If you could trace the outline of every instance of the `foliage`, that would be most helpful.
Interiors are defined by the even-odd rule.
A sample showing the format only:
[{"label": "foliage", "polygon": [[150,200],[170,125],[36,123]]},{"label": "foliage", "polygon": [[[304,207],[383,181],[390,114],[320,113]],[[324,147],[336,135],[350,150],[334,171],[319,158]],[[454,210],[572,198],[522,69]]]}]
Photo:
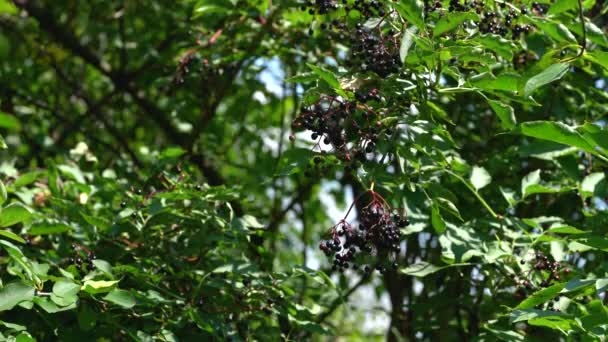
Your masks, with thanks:
[{"label": "foliage", "polygon": [[554,339],[604,341],[608,327],[607,199],[608,133],[606,129],[608,57],[608,5],[596,0],[517,1],[315,0],[50,1],[0,0],[0,339],[13,341],[78,340],[194,341],[207,340],[329,340],[339,336],[350,340],[513,341]]}]

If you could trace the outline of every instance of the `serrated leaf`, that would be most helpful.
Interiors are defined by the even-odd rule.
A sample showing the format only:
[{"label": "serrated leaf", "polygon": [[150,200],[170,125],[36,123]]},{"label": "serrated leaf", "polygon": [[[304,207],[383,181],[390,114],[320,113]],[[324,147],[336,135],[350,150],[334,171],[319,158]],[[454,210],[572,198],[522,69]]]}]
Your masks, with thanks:
[{"label": "serrated leaf", "polygon": [[347,97],[342,89],[339,81],[335,74],[321,67],[318,67],[312,64],[308,63],[306,64],[311,70],[331,87],[340,95],[344,97]]},{"label": "serrated leaf", "polygon": [[474,166],[471,173],[470,180],[471,184],[475,187],[476,190],[479,190],[491,183],[492,179],[492,178],[485,168],[476,166]]},{"label": "serrated leaf", "polygon": [[436,201],[440,207],[451,214],[455,216],[462,221],[464,221],[456,205],[449,200],[441,197],[436,197]]},{"label": "serrated leaf", "polygon": [[499,101],[487,99],[487,101],[491,107],[498,117],[501,123],[501,127],[504,129],[509,130],[513,129],[516,125],[516,118],[514,114],[514,111],[512,107]]},{"label": "serrated leaf", "polygon": [[524,88],[524,95],[527,96],[531,95],[535,90],[545,85],[560,79],[567,73],[570,67],[568,63],[557,63],[553,64],[538,74],[537,74],[526,81]]}]

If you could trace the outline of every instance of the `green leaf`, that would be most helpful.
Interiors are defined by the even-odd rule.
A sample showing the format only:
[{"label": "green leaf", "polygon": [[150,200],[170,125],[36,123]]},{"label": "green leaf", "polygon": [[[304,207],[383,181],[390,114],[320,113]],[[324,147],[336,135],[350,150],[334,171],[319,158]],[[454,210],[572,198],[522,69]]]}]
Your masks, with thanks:
[{"label": "green leaf", "polygon": [[403,36],[401,43],[399,52],[402,63],[404,62],[409,50],[413,44],[414,42],[415,35],[417,31],[418,30],[416,26],[412,26],[410,27],[404,31]]},{"label": "green leaf", "polygon": [[240,220],[244,227],[256,229],[260,229],[266,227],[258,221],[254,216],[248,215],[244,215]]},{"label": "green leaf", "polygon": [[9,147],[6,144],[6,143],[2,135],[0,135],[0,150],[6,149]]},{"label": "green leaf", "polygon": [[18,203],[13,203],[3,209],[0,213],[0,227],[8,227],[28,220],[33,216],[29,209],[22,205]]},{"label": "green leaf", "polygon": [[401,273],[417,277],[424,277],[436,272],[447,268],[454,267],[470,265],[469,263],[464,263],[454,264],[442,266],[436,266],[427,262],[422,261],[418,262],[400,270]]},{"label": "green leaf", "polygon": [[512,107],[501,102],[496,100],[487,99],[487,101],[491,107],[498,117],[501,123],[501,127],[504,129],[509,130],[513,129],[516,125],[516,118],[514,114],[514,111]]},{"label": "green leaf", "polygon": [[307,72],[305,73],[299,74],[285,79],[286,82],[295,83],[308,83],[316,81],[318,77],[315,73]]},{"label": "green leaf", "polygon": [[0,128],[5,128],[9,130],[19,131],[21,129],[21,125],[18,119],[13,115],[8,114],[6,113],[0,112]]},{"label": "green leaf", "polygon": [[491,183],[492,179],[492,178],[485,168],[476,166],[474,166],[470,177],[470,181],[476,190],[479,190]]},{"label": "green leaf", "polygon": [[4,203],[7,199],[7,192],[3,182],[0,179],[0,205]]},{"label": "green leaf", "polygon": [[443,209],[451,214],[455,216],[462,221],[464,221],[457,207],[450,200],[440,197],[436,197],[435,199],[438,205]]},{"label": "green leaf", "polygon": [[604,172],[596,172],[590,174],[585,177],[581,184],[581,194],[584,199],[592,196],[597,192],[596,188],[604,181],[605,177]]},{"label": "green leaf", "polygon": [[540,170],[535,170],[524,177],[521,182],[521,191],[522,197],[525,197],[529,192],[528,188],[539,183],[541,179],[540,176]]},{"label": "green leaf", "polygon": [[534,22],[542,32],[555,40],[555,41],[563,43],[576,43],[576,38],[564,24],[556,22],[539,18]]},{"label": "green leaf", "polygon": [[399,2],[389,2],[399,13],[399,14],[409,22],[414,25],[419,29],[423,29],[425,25],[422,14],[423,14],[423,6],[421,2],[417,0],[402,0]]},{"label": "green leaf", "polygon": [[100,281],[86,280],[80,289],[88,293],[93,294],[108,292],[112,290],[118,282],[118,280],[108,281]]},{"label": "green leaf", "polygon": [[20,243],[25,243],[26,241],[22,238],[16,234],[8,230],[0,230],[0,235],[13,240]]},{"label": "green leaf", "polygon": [[[605,69],[608,70],[608,52],[600,51],[601,50],[597,50],[592,52],[586,53],[584,55],[585,58],[599,65]],[[0,140],[0,144],[1,146],[1,142]]]},{"label": "green leaf", "polygon": [[126,308],[132,308],[136,303],[135,299],[131,293],[125,290],[116,289],[113,290],[104,297],[105,300]]},{"label": "green leaf", "polygon": [[19,282],[13,282],[15,283],[10,283],[3,287],[0,291],[0,311],[5,311],[11,309],[20,303],[26,301],[30,301],[34,298],[35,290],[33,287],[24,284]]},{"label": "green leaf", "polygon": [[479,16],[472,12],[452,12],[442,17],[437,23],[433,31],[433,36],[438,37],[442,34],[450,31],[454,29],[467,20],[472,20],[476,21],[479,20]]},{"label": "green leaf", "polygon": [[32,226],[28,229],[28,233],[35,236],[37,235],[58,234],[70,231],[72,230],[72,227],[64,223],[58,222],[44,221],[40,221],[42,222],[37,222],[31,225]]},{"label": "green leaf", "polygon": [[340,95],[344,97],[347,97],[342,89],[339,81],[337,77],[331,72],[323,68],[314,65],[309,63],[306,64],[311,70],[331,87]]},{"label": "green leaf", "polygon": [[509,205],[510,206],[514,206],[517,202],[516,198],[515,197],[516,192],[510,189],[509,189],[501,187],[499,188],[504,199],[506,200]]},{"label": "green leaf", "polygon": [[533,308],[538,305],[547,302],[552,299],[560,293],[564,287],[564,284],[556,284],[549,287],[540,290],[534,293],[527,298],[519,304],[516,308],[519,309],[526,309]]},{"label": "green leaf", "polygon": [[53,286],[52,292],[57,296],[62,297],[69,297],[77,295],[80,290],[80,285],[79,285],[68,279],[63,278],[58,280]]},{"label": "green leaf", "polygon": [[35,297],[34,299],[33,297],[33,302],[40,307],[45,311],[48,313],[55,313],[64,311],[68,311],[76,308],[76,304],[75,302],[70,305],[61,307],[58,306],[52,301],[48,298],[44,297]]},{"label": "green leaf", "polygon": [[566,283],[562,292],[573,292],[578,291],[594,286],[596,283],[596,279],[574,279],[572,280],[571,280]]},{"label": "green leaf", "polygon": [[572,127],[560,122],[540,121],[533,121],[531,122],[526,122],[519,125],[519,129],[520,133],[527,136],[559,143],[576,147],[584,151],[597,155],[599,152],[578,132]]},{"label": "green leaf", "polygon": [[557,63],[553,64],[538,74],[534,76],[527,80],[524,87],[524,95],[527,96],[531,95],[535,90],[541,87],[554,81],[562,78],[566,74],[569,69],[569,63]]},{"label": "green leaf", "polygon": [[553,3],[549,9],[547,14],[551,15],[555,15],[569,10],[576,9],[578,6],[576,1],[568,0],[558,0],[554,3]]},{"label": "green leaf", "polygon": [[100,259],[96,259],[91,262],[96,266],[96,269],[111,277],[113,277],[112,271],[112,267],[110,263],[104,260]]},{"label": "green leaf", "polygon": [[510,316],[510,321],[512,324],[517,322],[526,321],[537,318],[553,316],[565,316],[565,314],[552,311],[546,311],[535,309],[528,308],[530,309],[517,309],[512,312]]},{"label": "green leaf", "polygon": [[440,234],[444,233],[447,227],[445,222],[442,217],[440,211],[439,206],[435,201],[432,206],[431,221],[431,223],[433,227],[438,234]]},{"label": "green leaf", "polygon": [[546,232],[558,234],[583,234],[587,232],[571,226],[563,226],[559,226],[553,227],[547,230]]}]

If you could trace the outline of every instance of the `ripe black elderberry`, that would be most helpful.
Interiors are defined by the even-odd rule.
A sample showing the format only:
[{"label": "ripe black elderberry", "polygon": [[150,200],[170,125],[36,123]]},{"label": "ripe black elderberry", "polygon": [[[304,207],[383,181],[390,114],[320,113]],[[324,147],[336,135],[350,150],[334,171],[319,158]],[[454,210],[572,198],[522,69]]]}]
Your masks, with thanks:
[{"label": "ripe black elderberry", "polygon": [[551,286],[555,282],[561,281],[562,277],[560,273],[567,275],[571,272],[569,268],[563,268],[563,264],[552,260],[541,252],[536,252],[533,258],[527,261],[523,260],[520,261],[521,266],[527,263],[532,267],[527,274],[527,279],[519,279],[512,275],[511,279],[514,279],[516,285],[521,287],[517,291],[518,296],[525,296],[528,292],[528,290],[532,290],[536,291],[540,288],[545,288]]},{"label": "ripe black elderberry", "polygon": [[[348,268],[359,269],[359,263],[365,263],[371,259],[376,258],[376,269],[383,274],[388,269],[398,269],[397,256],[400,251],[402,235],[399,229],[399,222],[404,220],[399,214],[392,214],[392,210],[382,196],[372,190],[365,194],[371,197],[371,201],[361,210],[358,225],[353,225],[345,220],[357,201],[353,202],[345,218],[331,228],[331,239],[323,241],[319,244],[319,248],[329,257],[333,257],[333,270],[342,272]],[[364,273],[369,274],[373,268],[366,264],[363,268]]]},{"label": "ripe black elderberry", "polygon": [[386,77],[391,74],[398,72],[401,66],[401,61],[399,55],[399,42],[396,36],[388,34],[383,34],[380,30],[363,27],[358,27],[352,36],[351,43],[351,51],[352,57],[350,62],[354,67],[358,66],[361,71],[370,71],[375,73],[382,77]]},{"label": "ripe black elderberry", "polygon": [[[338,158],[350,163],[367,161],[367,154],[374,153],[381,133],[386,133],[380,121],[381,115],[375,111],[367,103],[371,101],[381,101],[377,88],[367,92],[357,92],[355,101],[350,101],[337,97],[325,95],[318,101],[312,105],[303,107],[300,114],[292,123],[292,130],[312,130],[311,138],[316,141],[315,147],[321,147],[321,143],[330,146]],[[316,167],[323,163],[315,161]],[[309,170],[308,174],[313,175]]]},{"label": "ripe black elderberry", "polygon": [[82,269],[86,271],[94,270],[97,268],[93,262],[97,257],[93,251],[83,246],[76,244],[72,244],[72,249],[73,247],[75,253],[73,257],[69,258],[69,262],[74,265],[79,269]]}]

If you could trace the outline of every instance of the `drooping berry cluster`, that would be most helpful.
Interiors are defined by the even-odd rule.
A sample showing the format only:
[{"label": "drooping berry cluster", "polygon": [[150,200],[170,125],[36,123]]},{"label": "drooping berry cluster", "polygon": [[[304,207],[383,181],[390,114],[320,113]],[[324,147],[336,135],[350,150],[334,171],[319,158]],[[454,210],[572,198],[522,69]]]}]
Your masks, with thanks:
[{"label": "drooping berry cluster", "polygon": [[377,89],[365,92],[357,91],[355,95],[356,99],[351,101],[338,97],[324,95],[314,104],[302,108],[299,116],[292,123],[293,131],[304,130],[312,131],[311,138],[317,142],[316,147],[322,143],[330,146],[338,158],[348,163],[361,162],[367,160],[369,155],[374,153],[381,134],[392,134],[392,130],[384,127],[381,121],[382,115],[374,110],[369,104],[374,102],[378,102],[382,99]]},{"label": "drooping berry cluster", "polygon": [[561,262],[551,261],[550,258],[539,251],[535,253],[534,257],[528,261],[522,259],[519,264],[523,265],[530,264],[530,269],[525,277],[516,277],[515,275],[511,275],[515,282],[518,287],[516,295],[525,297],[528,294],[527,291],[533,291],[553,285],[556,281],[558,282],[562,280],[562,276],[568,274],[572,271],[560,263]]},{"label": "drooping berry cluster", "polygon": [[333,257],[333,270],[341,272],[350,267],[356,271],[364,264],[363,271],[368,274],[372,269],[371,264],[375,264],[378,271],[384,273],[389,267],[394,269],[398,267],[397,256],[401,249],[400,245],[402,238],[401,229],[410,224],[406,217],[394,212],[382,196],[372,190],[366,195],[371,196],[371,202],[361,209],[358,225],[354,225],[346,221],[347,217],[357,200],[351,206],[345,218],[331,228],[331,240],[321,241],[319,248],[329,257]]},{"label": "drooping berry cluster", "polygon": [[75,244],[70,245],[74,251],[74,256],[69,259],[69,263],[75,265],[78,269],[86,271],[95,270],[97,266],[92,262],[97,258],[94,252],[87,248],[81,245]]},{"label": "drooping berry cluster", "polygon": [[358,68],[362,71],[371,71],[377,74],[381,77],[386,77],[391,74],[398,72],[401,66],[401,61],[399,55],[399,43],[398,38],[392,29],[385,32],[378,28],[371,29],[362,25],[358,24],[351,41],[351,51],[352,57],[350,65]]}]

